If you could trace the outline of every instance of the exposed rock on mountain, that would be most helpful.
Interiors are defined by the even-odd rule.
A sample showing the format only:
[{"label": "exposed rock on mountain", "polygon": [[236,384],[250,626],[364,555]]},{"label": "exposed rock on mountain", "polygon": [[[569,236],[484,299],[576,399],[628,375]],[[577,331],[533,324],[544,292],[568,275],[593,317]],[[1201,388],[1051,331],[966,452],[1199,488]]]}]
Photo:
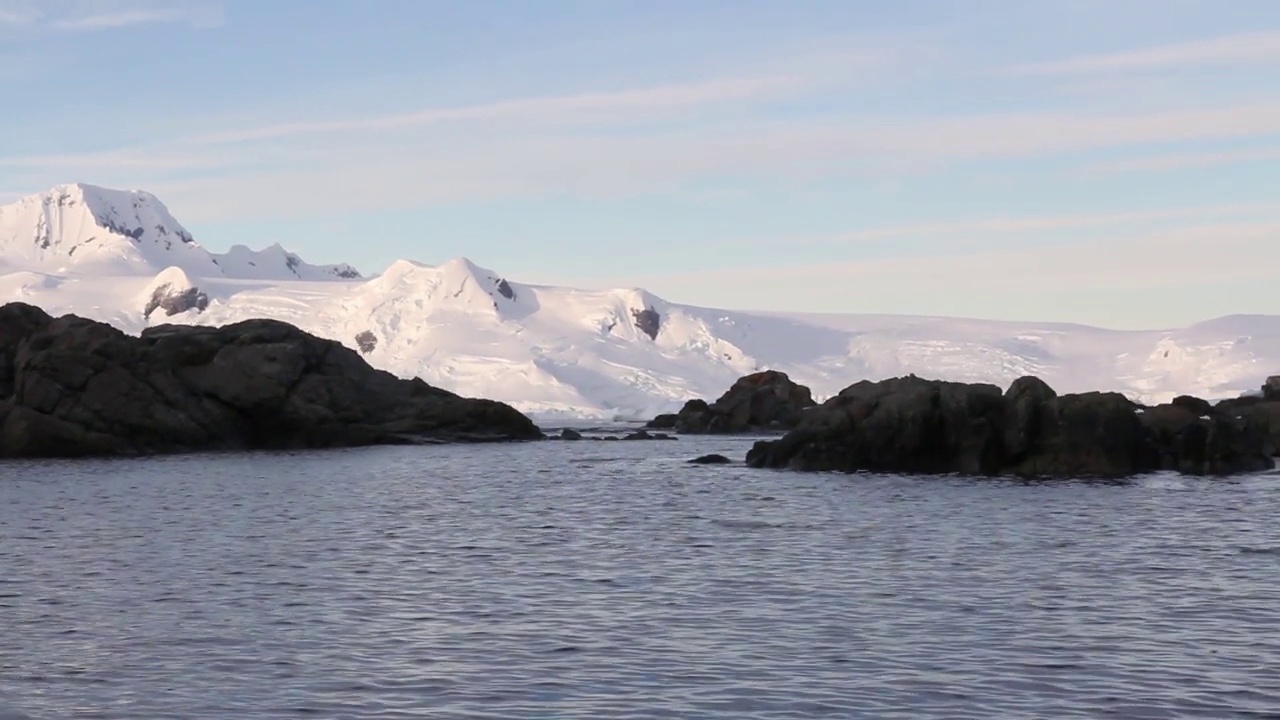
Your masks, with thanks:
[{"label": "exposed rock on mountain", "polygon": [[943,382],[908,376],[878,382],[860,381],[806,414],[799,426],[779,440],[756,442],[746,458],[752,467],[927,474],[947,473],[1071,477],[1118,477],[1170,469],[1187,474],[1231,474],[1273,468],[1273,446],[1266,428],[1253,420],[1206,408],[1196,398],[1183,398],[1175,403],[1145,408],[1116,393],[1093,392],[1060,396],[1039,379],[1030,376],[1014,382],[1005,393],[992,384]]},{"label": "exposed rock on mountain", "polygon": [[358,349],[363,354],[368,354],[372,352],[376,349],[378,342],[377,336],[371,331],[366,330],[357,334],[354,338]]},{"label": "exposed rock on mountain", "polygon": [[793,428],[799,423],[802,412],[816,405],[809,389],[792,381],[785,373],[770,370],[752,374],[741,378],[724,394],[712,404],[697,399],[688,401],[678,413],[657,416],[647,424],[650,428],[671,429],[690,434],[711,433],[740,433],[767,430],[779,430]]},{"label": "exposed rock on mountain", "polygon": [[232,450],[262,448],[305,448],[436,441],[484,441],[537,439],[542,432],[527,418],[507,405],[493,401],[466,399],[417,380],[403,380],[367,365],[355,351],[274,320],[250,320],[223,327],[157,326],[134,338],[105,324],[70,315],[55,319],[30,305],[13,303],[0,307],[0,457],[131,455],[202,450]]},{"label": "exposed rock on mountain", "polygon": [[143,316],[149,318],[156,311],[161,309],[167,317],[193,310],[200,312],[205,310],[209,303],[209,296],[198,288],[179,267],[169,267],[156,277],[143,293],[145,300],[143,308]]},{"label": "exposed rock on mountain", "polygon": [[643,309],[632,309],[632,316],[637,328],[652,340],[656,340],[661,328],[661,318],[659,314],[651,308]]}]

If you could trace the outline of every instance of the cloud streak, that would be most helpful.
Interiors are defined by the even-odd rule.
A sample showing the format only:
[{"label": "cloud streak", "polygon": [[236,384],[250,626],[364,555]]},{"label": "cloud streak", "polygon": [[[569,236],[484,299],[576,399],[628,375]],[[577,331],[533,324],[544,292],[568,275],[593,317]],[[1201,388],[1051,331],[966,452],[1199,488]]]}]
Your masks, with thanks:
[{"label": "cloud streak", "polygon": [[193,141],[204,144],[223,144],[317,134],[368,132],[419,127],[441,123],[486,120],[517,119],[523,122],[553,120],[572,123],[592,119],[617,119],[619,114],[635,116],[653,112],[688,110],[699,106],[775,98],[801,86],[804,82],[798,76],[771,75],[751,78],[732,78],[701,83],[655,87],[615,92],[524,98],[467,106],[431,109],[368,118],[288,123],[197,136]]},{"label": "cloud streak", "polygon": [[[1017,317],[1024,298],[1028,320],[1077,320],[1085,302],[1107,319],[1105,326],[1147,328],[1155,322],[1179,325],[1238,308],[1207,309],[1222,295],[1180,304],[1169,300],[1186,297],[1199,286],[1270,283],[1280,259],[1280,220],[1209,223],[1150,232],[1138,232],[1041,246],[858,261],[752,267],[605,278],[596,286],[643,286],[674,301],[722,307],[753,307],[784,311],[808,311],[815,308],[860,308],[862,312],[888,312],[977,317]],[[1119,305],[1121,297],[1132,300],[1135,294],[1146,297],[1140,306]],[[1047,305],[1042,300],[1050,295],[1057,299]]]},{"label": "cloud streak", "polygon": [[0,26],[12,26],[26,28],[39,28],[68,33],[101,31],[155,24],[187,24],[193,27],[204,28],[220,26],[225,19],[221,4],[215,0],[46,0],[40,3],[0,1]]},{"label": "cloud streak", "polygon": [[862,230],[826,237],[810,239],[787,239],[788,244],[833,243],[851,243],[912,237],[950,237],[968,235],[988,236],[992,235],[1054,232],[1054,231],[1109,227],[1137,223],[1153,223],[1261,213],[1280,213],[1280,203],[1242,203],[1173,208],[1144,211],[1047,215],[956,220],[900,225]]},{"label": "cloud streak", "polygon": [[1280,147],[1259,147],[1238,150],[1169,154],[1147,157],[1131,158],[1090,164],[1081,169],[1081,175],[1091,176],[1135,172],[1151,172],[1176,170],[1258,162],[1280,161]]},{"label": "cloud streak", "polygon": [[1280,61],[1280,29],[1228,35],[1189,42],[1170,44],[1116,53],[1084,55],[1058,61],[1014,66],[1007,71],[1011,74],[1029,76],[1066,76],[1163,71],[1195,66],[1236,65]]}]

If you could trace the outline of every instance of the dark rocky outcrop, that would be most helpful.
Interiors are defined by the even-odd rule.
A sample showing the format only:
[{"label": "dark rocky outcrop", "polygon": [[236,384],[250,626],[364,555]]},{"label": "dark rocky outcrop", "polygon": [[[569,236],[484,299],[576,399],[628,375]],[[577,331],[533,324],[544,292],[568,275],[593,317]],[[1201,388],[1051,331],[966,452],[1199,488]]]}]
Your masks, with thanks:
[{"label": "dark rocky outcrop", "polygon": [[633,309],[631,312],[637,328],[652,340],[656,340],[661,327],[661,319],[659,314],[651,308]]},{"label": "dark rocky outcrop", "polygon": [[708,454],[689,460],[688,463],[693,464],[707,465],[716,464],[730,464],[734,461],[724,455],[716,454]]},{"label": "dark rocky outcrop", "polygon": [[357,334],[354,339],[361,354],[368,354],[372,352],[376,349],[378,342],[377,336],[371,330],[366,330]]},{"label": "dark rocky outcrop", "polygon": [[356,352],[336,342],[317,338],[278,320],[252,320],[221,327],[157,326],[134,338],[108,325],[71,315],[55,319],[29,305],[14,303],[0,307],[0,457],[131,455],[204,450],[311,448],[396,443],[538,439],[542,433],[529,419],[504,403],[464,398],[417,380],[404,380],[369,366]]},{"label": "dark rocky outcrop", "polygon": [[1280,456],[1280,376],[1271,376],[1265,381],[1259,394],[1219,401],[1213,408],[1216,412],[1247,420],[1269,430],[1275,453]]},{"label": "dark rocky outcrop", "polygon": [[576,430],[569,428],[564,428],[561,432],[559,437],[563,440],[570,441],[578,441],[584,439],[582,433]]},{"label": "dark rocky outcrop", "polygon": [[620,439],[630,441],[649,440],[676,440],[677,438],[664,433],[650,433],[643,429],[626,435]]},{"label": "dark rocky outcrop", "polygon": [[1193,474],[1229,474],[1273,468],[1271,440],[1264,426],[1209,407],[1200,399],[1185,397],[1166,405],[1143,407],[1117,393],[1095,392],[1059,396],[1041,380],[1029,376],[1016,381],[1004,392],[994,385],[944,382],[910,376],[877,382],[861,381],[806,414],[797,428],[778,440],[756,442],[746,458],[750,466],[804,470],[863,471],[897,473],[1090,477],[1120,477],[1161,470]]},{"label": "dark rocky outcrop", "polygon": [[689,400],[678,413],[659,415],[646,425],[652,429],[674,429],[679,433],[694,434],[741,433],[784,430],[796,427],[804,411],[816,405],[808,388],[794,382],[784,373],[777,371],[764,371],[740,378],[724,395],[711,404],[699,399]]},{"label": "dark rocky outcrop", "polygon": [[496,286],[497,290],[501,296],[509,300],[515,300],[515,293],[509,282],[505,279],[498,279]]},{"label": "dark rocky outcrop", "polygon": [[144,308],[144,317],[149,318],[157,309],[162,310],[167,317],[194,309],[198,312],[202,312],[208,307],[209,301],[208,295],[196,287],[178,289],[169,284],[158,286],[148,300]]},{"label": "dark rocky outcrop", "polygon": [[1268,377],[1261,389],[1263,399],[1270,401],[1280,401],[1280,375]]}]

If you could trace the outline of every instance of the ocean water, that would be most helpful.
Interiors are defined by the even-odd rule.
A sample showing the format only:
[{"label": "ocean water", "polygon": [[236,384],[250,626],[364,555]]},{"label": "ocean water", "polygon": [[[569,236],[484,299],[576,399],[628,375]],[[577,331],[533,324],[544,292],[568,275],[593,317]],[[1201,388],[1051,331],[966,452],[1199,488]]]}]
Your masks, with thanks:
[{"label": "ocean water", "polygon": [[0,717],[158,719],[365,718],[1189,718],[1280,717],[1280,474],[1221,480],[1153,476],[1122,483],[1044,482],[810,474],[685,465],[684,460],[709,451],[742,458],[747,439],[686,438],[676,442],[580,442],[177,457],[136,461],[0,463]]}]

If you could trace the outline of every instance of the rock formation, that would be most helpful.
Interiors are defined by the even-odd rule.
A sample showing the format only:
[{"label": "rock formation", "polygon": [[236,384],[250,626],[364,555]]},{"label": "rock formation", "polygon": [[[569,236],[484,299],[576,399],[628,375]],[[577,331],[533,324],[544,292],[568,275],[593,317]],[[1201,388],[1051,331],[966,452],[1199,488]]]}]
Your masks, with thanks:
[{"label": "rock formation", "polygon": [[647,427],[659,429],[674,429],[678,432],[689,434],[737,433],[783,430],[793,428],[800,422],[802,412],[816,405],[808,388],[794,382],[784,373],[776,371],[764,371],[740,378],[729,390],[713,403],[709,404],[699,399],[689,400],[678,413],[658,416],[648,423]]},{"label": "rock formation", "polygon": [[1217,412],[1242,418],[1269,429],[1276,454],[1280,455],[1280,376],[1271,376],[1265,381],[1259,394],[1219,401],[1213,408]]},{"label": "rock formation", "polygon": [[638,329],[652,340],[656,340],[658,334],[661,328],[661,318],[659,314],[651,308],[635,309],[631,311],[635,324]]},{"label": "rock formation", "polygon": [[172,266],[159,273],[148,285],[142,294],[144,303],[143,308],[143,317],[150,318],[153,313],[160,309],[167,317],[193,310],[201,313],[209,306],[209,296],[194,284],[190,277],[179,267]]},{"label": "rock formation", "polygon": [[31,305],[13,303],[0,307],[0,457],[67,457],[101,455],[133,455],[204,450],[309,448],[396,443],[537,439],[542,434],[532,421],[509,406],[494,401],[466,399],[416,379],[407,381],[371,367],[353,350],[274,320],[252,320],[221,327],[161,325],[147,330],[139,337],[129,336],[105,324],[70,315],[55,319]]},{"label": "rock formation", "polygon": [[1280,401],[1280,375],[1268,377],[1262,387],[1262,397],[1267,400],[1272,401]]},{"label": "rock formation", "polygon": [[1084,477],[1120,477],[1161,470],[1200,475],[1252,472],[1272,468],[1274,447],[1266,426],[1211,406],[1199,399],[1183,397],[1172,403],[1149,408],[1137,405],[1118,393],[1093,392],[1058,396],[1046,383],[1029,376],[1015,381],[1005,393],[994,385],[941,382],[910,376],[876,382],[860,381],[806,414],[798,427],[778,440],[756,442],[746,458],[750,467],[857,472]]}]

